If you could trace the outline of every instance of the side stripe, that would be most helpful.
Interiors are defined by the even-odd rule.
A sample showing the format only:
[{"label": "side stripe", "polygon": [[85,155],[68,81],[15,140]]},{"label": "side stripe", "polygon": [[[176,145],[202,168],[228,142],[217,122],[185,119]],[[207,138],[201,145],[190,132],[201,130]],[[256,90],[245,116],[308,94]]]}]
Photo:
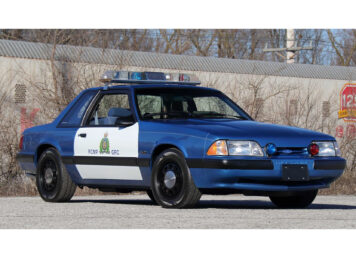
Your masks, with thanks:
[{"label": "side stripe", "polygon": [[66,156],[68,157],[62,157],[62,159],[63,163],[67,164],[86,165],[95,165],[116,166],[133,166],[148,167],[150,163],[150,159],[137,158],[133,157],[109,157],[87,156],[78,156],[72,157]]},{"label": "side stripe", "polygon": [[[232,169],[255,170],[271,170],[274,168],[273,164],[271,160],[242,160],[244,159],[236,160],[212,159],[187,159],[188,166],[191,168],[203,168],[226,169]],[[74,157],[62,157],[62,159],[65,164],[88,165],[120,166],[124,166],[129,167],[129,166],[150,167],[150,158],[120,157],[112,157],[84,156],[76,156]]]}]

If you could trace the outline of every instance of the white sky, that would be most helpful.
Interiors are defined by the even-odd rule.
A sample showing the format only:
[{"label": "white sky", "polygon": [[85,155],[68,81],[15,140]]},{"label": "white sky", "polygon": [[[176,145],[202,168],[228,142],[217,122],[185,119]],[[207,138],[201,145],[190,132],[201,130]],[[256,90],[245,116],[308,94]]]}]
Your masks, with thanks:
[{"label": "white sky", "polygon": [[297,0],[291,1],[283,0],[214,0],[129,0],[123,1],[117,0],[113,1],[105,0],[98,1],[90,0],[61,0],[57,1],[41,0],[13,0],[1,2],[0,28],[356,28],[356,21],[354,14],[356,1],[344,0],[333,1],[327,0]]}]

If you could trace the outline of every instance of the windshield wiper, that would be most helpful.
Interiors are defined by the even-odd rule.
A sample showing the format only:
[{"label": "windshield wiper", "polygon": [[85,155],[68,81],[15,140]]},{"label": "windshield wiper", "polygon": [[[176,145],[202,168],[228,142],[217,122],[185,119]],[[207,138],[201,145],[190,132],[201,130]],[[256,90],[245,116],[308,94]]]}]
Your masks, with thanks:
[{"label": "windshield wiper", "polygon": [[160,116],[177,117],[185,117],[183,118],[191,117],[192,114],[187,112],[181,111],[171,111],[169,112],[148,113],[145,113],[143,116],[144,119],[149,119],[159,115]]},{"label": "windshield wiper", "polygon": [[233,115],[223,114],[217,112],[211,111],[207,111],[209,112],[196,113],[192,113],[193,117],[204,117],[217,118],[215,117],[222,118],[230,118],[242,120],[246,120],[246,118],[241,116],[237,116]]}]

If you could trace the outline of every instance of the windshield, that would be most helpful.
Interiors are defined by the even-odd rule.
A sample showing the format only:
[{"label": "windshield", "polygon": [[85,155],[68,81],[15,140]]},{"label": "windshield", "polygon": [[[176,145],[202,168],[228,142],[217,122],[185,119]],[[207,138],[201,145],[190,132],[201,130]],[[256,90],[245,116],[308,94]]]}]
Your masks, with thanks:
[{"label": "windshield", "polygon": [[251,118],[240,108],[230,100],[222,93],[209,90],[195,89],[180,89],[176,88],[172,89],[154,89],[140,89],[136,90],[136,99],[139,112],[141,119],[170,119],[193,118],[216,119],[226,119],[247,120]]}]

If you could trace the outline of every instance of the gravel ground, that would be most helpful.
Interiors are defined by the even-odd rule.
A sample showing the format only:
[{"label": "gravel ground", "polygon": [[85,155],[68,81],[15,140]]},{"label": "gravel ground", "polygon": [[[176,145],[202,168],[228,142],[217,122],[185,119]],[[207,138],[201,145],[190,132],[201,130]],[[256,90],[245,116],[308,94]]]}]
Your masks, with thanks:
[{"label": "gravel ground", "polygon": [[318,196],[312,205],[307,209],[276,209],[267,197],[248,197],[240,195],[214,196],[204,195],[196,208],[180,210],[164,209],[153,204],[146,195],[139,195],[84,196],[74,197],[70,203],[46,203],[39,197],[10,197],[0,198],[0,228],[44,228],[48,229],[57,228],[153,228],[202,228],[252,228],[256,229],[265,228],[294,228],[298,229],[323,228],[356,228],[356,196]]}]

